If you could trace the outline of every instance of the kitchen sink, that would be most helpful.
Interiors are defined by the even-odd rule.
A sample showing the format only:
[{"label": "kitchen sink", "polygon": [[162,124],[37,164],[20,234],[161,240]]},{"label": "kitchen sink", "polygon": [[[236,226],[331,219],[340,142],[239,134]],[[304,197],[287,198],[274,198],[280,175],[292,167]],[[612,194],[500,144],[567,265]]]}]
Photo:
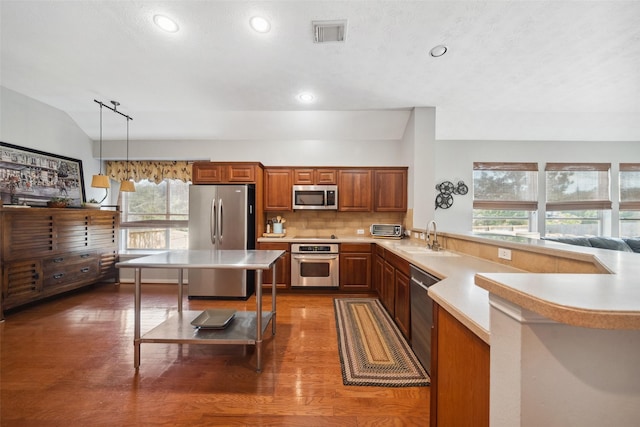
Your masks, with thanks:
[{"label": "kitchen sink", "polygon": [[418,246],[404,245],[396,246],[396,249],[402,252],[413,255],[423,255],[441,257],[458,257],[461,256],[453,252],[445,251],[434,251],[426,247]]}]

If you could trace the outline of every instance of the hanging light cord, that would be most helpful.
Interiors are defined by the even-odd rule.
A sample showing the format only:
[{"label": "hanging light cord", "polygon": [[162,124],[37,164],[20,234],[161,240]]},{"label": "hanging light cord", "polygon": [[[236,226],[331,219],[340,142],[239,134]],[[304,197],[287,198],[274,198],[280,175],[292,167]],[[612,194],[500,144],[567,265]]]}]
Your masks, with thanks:
[{"label": "hanging light cord", "polygon": [[100,157],[99,174],[102,175],[102,146],[103,126],[103,108],[102,110],[103,105],[104,104],[100,103]]},{"label": "hanging light cord", "polygon": [[129,180],[129,130],[129,118],[127,118],[126,123],[126,129],[127,133],[126,136],[127,140],[126,151],[126,179]]}]

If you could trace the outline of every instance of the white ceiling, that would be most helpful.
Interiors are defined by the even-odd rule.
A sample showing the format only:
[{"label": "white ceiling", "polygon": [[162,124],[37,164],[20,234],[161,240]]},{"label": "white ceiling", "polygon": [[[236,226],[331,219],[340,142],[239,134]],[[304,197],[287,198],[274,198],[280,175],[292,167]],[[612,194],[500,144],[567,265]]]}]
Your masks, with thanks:
[{"label": "white ceiling", "polygon": [[[244,139],[286,137],[297,139],[400,139],[412,106],[434,106],[441,112],[488,113],[640,113],[640,1],[249,1],[120,1],[110,0],[44,1],[0,0],[1,48],[0,85],[67,112],[92,139],[99,139],[98,106],[93,100],[121,102],[119,110],[132,116],[131,139]],[[348,20],[346,43],[313,44],[311,20]],[[159,12],[175,19],[181,28],[177,34],[164,33],[152,24],[152,17]],[[124,124],[110,113],[105,115],[104,138],[122,139]],[[269,18],[272,28],[266,35],[250,30],[249,19],[256,14]],[[302,90],[314,91],[318,99],[313,105],[300,105],[295,96]],[[429,56],[430,47],[446,43],[450,52],[438,59]]]}]

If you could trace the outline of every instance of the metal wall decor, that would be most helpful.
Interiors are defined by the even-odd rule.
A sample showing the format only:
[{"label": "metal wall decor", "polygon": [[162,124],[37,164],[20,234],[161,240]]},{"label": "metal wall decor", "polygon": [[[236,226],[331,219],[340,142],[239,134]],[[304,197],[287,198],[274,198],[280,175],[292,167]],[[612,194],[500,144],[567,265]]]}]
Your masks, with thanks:
[{"label": "metal wall decor", "polygon": [[450,208],[453,204],[453,194],[464,195],[468,193],[468,188],[466,184],[462,181],[458,181],[457,185],[455,185],[450,181],[445,181],[435,186],[437,191],[441,192],[436,196],[435,205],[436,209],[439,208],[446,209]]}]

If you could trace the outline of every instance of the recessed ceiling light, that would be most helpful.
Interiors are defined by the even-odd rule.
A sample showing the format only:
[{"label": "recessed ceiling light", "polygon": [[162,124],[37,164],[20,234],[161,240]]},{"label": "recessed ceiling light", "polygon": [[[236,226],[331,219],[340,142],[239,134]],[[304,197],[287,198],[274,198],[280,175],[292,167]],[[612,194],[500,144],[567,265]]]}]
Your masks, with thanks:
[{"label": "recessed ceiling light", "polygon": [[166,16],[162,15],[155,15],[153,18],[155,24],[164,31],[173,33],[178,31],[179,27],[177,23],[170,18]]},{"label": "recessed ceiling light", "polygon": [[446,53],[448,49],[445,45],[440,45],[433,47],[430,51],[430,55],[437,58],[442,56]]},{"label": "recessed ceiling light", "polygon": [[303,103],[311,103],[315,101],[315,95],[309,92],[303,92],[299,94],[298,93],[297,98],[298,100]]},{"label": "recessed ceiling light", "polygon": [[266,19],[262,17],[259,16],[255,16],[250,19],[250,24],[253,29],[258,32],[262,33],[266,33],[270,31],[270,22]]}]

